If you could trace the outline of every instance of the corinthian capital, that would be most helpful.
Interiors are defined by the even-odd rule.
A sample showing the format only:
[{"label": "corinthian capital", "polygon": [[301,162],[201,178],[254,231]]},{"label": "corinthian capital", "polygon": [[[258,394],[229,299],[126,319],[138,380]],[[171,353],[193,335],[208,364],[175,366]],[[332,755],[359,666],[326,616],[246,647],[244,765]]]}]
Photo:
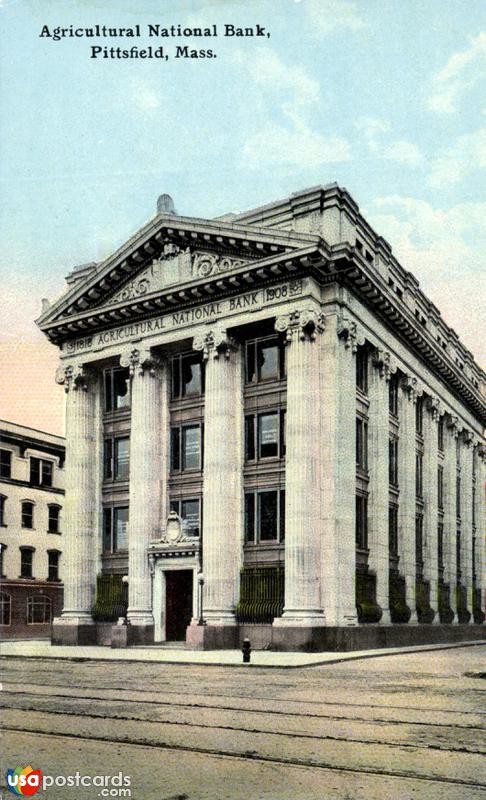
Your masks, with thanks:
[{"label": "corinthian capital", "polygon": [[71,389],[76,390],[80,389],[87,392],[91,377],[90,373],[86,371],[85,366],[82,364],[73,365],[68,363],[65,367],[62,363],[56,371],[55,381],[63,386],[66,393],[70,391]]},{"label": "corinthian capital", "polygon": [[438,397],[432,396],[428,398],[426,406],[427,410],[429,411],[434,422],[438,422],[440,418],[444,413],[444,409]]},{"label": "corinthian capital", "polygon": [[364,345],[366,340],[364,333],[355,321],[351,320],[345,313],[340,313],[337,320],[337,330],[336,330],[339,340],[343,342],[346,349],[351,348],[352,352],[355,353],[359,345]]},{"label": "corinthian capital", "polygon": [[405,374],[402,379],[402,386],[409,399],[415,404],[418,398],[423,395],[423,387],[417,379],[413,376],[409,374]]},{"label": "corinthian capital", "polygon": [[380,348],[375,350],[372,357],[372,365],[378,370],[380,377],[384,378],[387,382],[397,370],[397,366],[389,351]]},{"label": "corinthian capital", "polygon": [[201,333],[193,337],[193,350],[202,351],[204,361],[209,359],[210,353],[217,360],[222,353],[225,358],[229,358],[231,352],[237,349],[237,343],[232,337],[228,335],[227,330],[222,326],[216,325]]},{"label": "corinthian capital", "polygon": [[323,331],[325,327],[325,318],[322,313],[312,308],[300,310],[295,310],[287,314],[276,316],[275,329],[278,333],[284,333],[288,344],[294,339],[314,341],[319,333]]},{"label": "corinthian capital", "polygon": [[154,356],[149,348],[145,347],[130,346],[122,352],[120,356],[120,365],[123,367],[128,367],[131,376],[137,374],[141,375],[147,370],[151,376],[155,375],[159,363],[158,359]]}]

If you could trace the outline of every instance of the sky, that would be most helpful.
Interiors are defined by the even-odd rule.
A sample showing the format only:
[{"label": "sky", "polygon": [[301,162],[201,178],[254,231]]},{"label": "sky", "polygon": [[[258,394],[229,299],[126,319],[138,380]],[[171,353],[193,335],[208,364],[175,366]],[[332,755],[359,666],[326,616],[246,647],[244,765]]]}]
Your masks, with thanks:
[{"label": "sky", "polygon": [[[486,2],[475,0],[167,0],[0,0],[0,417],[62,434],[63,390],[53,382],[58,352],[35,328],[43,296],[53,300],[64,288],[64,276],[76,265],[106,258],[154,214],[157,195],[170,193],[179,214],[209,218],[263,204],[311,186],[335,181],[347,188],[374,229],[388,241],[401,264],[416,275],[423,289],[482,367],[486,368],[484,299],[486,122]],[[53,38],[54,28],[88,28],[97,24],[120,28],[141,26],[142,37],[128,39]],[[90,58],[92,47],[163,47],[167,59]],[[148,37],[147,26],[217,27],[217,38]],[[214,58],[174,58],[177,45],[214,51]],[[225,25],[265,31],[263,37],[224,36]]]}]

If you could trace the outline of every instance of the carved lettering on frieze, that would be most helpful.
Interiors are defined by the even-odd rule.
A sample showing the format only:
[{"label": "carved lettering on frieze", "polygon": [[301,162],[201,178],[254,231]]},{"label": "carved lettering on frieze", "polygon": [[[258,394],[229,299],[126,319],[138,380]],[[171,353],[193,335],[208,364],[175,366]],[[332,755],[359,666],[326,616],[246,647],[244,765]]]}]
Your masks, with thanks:
[{"label": "carved lettering on frieze", "polygon": [[193,260],[193,275],[197,277],[208,277],[215,274],[227,272],[249,264],[248,260],[236,259],[228,256],[224,256],[214,253],[195,253]]}]

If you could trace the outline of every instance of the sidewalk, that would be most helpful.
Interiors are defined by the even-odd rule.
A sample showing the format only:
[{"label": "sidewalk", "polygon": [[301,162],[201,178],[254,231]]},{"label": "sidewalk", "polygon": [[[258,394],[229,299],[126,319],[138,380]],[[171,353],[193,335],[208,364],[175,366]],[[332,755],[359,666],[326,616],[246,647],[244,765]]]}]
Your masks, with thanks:
[{"label": "sidewalk", "polygon": [[0,657],[58,659],[76,661],[82,660],[143,662],[219,666],[232,666],[272,668],[295,668],[322,665],[375,657],[381,657],[403,653],[439,650],[482,645],[486,644],[486,640],[456,643],[413,646],[396,648],[342,652],[321,652],[315,653],[279,652],[256,650],[251,653],[251,665],[243,664],[241,650],[221,650],[201,651],[169,646],[135,647],[124,649],[112,649],[106,646],[90,646],[82,647],[52,646],[48,640],[17,640],[1,642],[0,647]]}]

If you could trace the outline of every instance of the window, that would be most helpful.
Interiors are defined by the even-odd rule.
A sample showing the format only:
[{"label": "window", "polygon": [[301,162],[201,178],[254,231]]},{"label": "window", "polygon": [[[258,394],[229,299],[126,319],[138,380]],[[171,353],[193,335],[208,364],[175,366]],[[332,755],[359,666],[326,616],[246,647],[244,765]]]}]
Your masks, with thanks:
[{"label": "window", "polygon": [[438,574],[439,578],[443,578],[444,572],[444,526],[443,522],[439,522],[438,525],[437,555],[438,557]]},{"label": "window", "polygon": [[8,450],[0,449],[0,478],[11,479],[11,459],[12,453]]},{"label": "window", "polygon": [[192,353],[178,355],[173,358],[171,362],[171,391],[172,399],[179,399],[187,397],[201,396],[204,392],[204,371],[202,357],[199,353]]},{"label": "window", "polygon": [[389,383],[389,411],[393,416],[398,417],[398,376],[395,374],[391,376]]},{"label": "window", "polygon": [[52,550],[48,552],[48,581],[59,581],[59,564],[60,552]]},{"label": "window", "polygon": [[456,515],[459,519],[461,515],[461,479],[460,475],[456,475]]},{"label": "window", "polygon": [[30,579],[33,577],[32,571],[33,565],[33,560],[34,548],[21,547],[20,550],[21,560],[21,564],[20,577]]},{"label": "window", "polygon": [[105,439],[104,444],[104,479],[112,481],[127,481],[129,477],[129,437],[117,437],[113,438]]},{"label": "window", "polygon": [[389,554],[392,556],[398,556],[398,507],[391,503],[389,506]]},{"label": "window", "polygon": [[421,498],[423,495],[423,455],[421,452],[417,452],[416,455],[416,496]]},{"label": "window", "polygon": [[60,512],[61,508],[60,506],[52,504],[48,506],[48,533],[54,533],[56,534],[60,532],[59,528],[60,516]]},{"label": "window", "polygon": [[398,485],[398,440],[392,436],[389,440],[389,483],[395,486]]},{"label": "window", "polygon": [[43,624],[50,623],[52,614],[51,609],[51,602],[49,598],[45,596],[40,595],[27,598],[27,624]]},{"label": "window", "polygon": [[365,394],[368,394],[368,353],[366,349],[361,347],[357,350],[356,359],[356,382],[357,388]]},{"label": "window", "polygon": [[462,572],[461,549],[461,532],[460,528],[457,528],[456,533],[456,564],[457,562],[456,572],[457,582],[459,583],[462,577]]},{"label": "window", "polygon": [[30,457],[30,484],[37,486],[41,486],[52,487],[53,469],[53,462],[35,457]]},{"label": "window", "polygon": [[279,380],[283,378],[285,374],[285,348],[281,339],[277,336],[272,336],[246,342],[245,357],[245,379],[247,383],[257,383],[266,381]]},{"label": "window", "polygon": [[439,465],[438,468],[437,478],[438,492],[438,505],[439,509],[443,509],[444,495],[444,470],[443,466]]},{"label": "window", "polygon": [[33,515],[34,503],[29,501],[23,501],[21,507],[21,527],[26,528],[33,529]]},{"label": "window", "polygon": [[195,537],[199,537],[201,530],[201,504],[199,498],[178,499],[171,500],[170,505],[170,510],[175,511],[182,520],[182,530],[186,536]]},{"label": "window", "polygon": [[103,510],[103,550],[105,553],[112,552],[126,551],[128,548],[128,524],[129,514],[128,506],[115,506],[113,507],[105,507]]},{"label": "window", "polygon": [[260,413],[256,415],[249,415],[245,417],[245,459],[249,461],[267,458],[281,458],[285,456],[285,410]]},{"label": "window", "polygon": [[2,495],[0,495],[0,526],[5,526],[6,528],[5,519],[5,506],[6,496]]},{"label": "window", "polygon": [[112,368],[105,371],[104,380],[105,412],[112,412],[128,408],[130,404],[130,377],[128,368],[123,368]]},{"label": "window", "polygon": [[356,548],[362,550],[366,550],[368,545],[368,527],[367,504],[367,497],[359,494],[356,497]]},{"label": "window", "polygon": [[443,416],[439,418],[438,425],[438,449],[441,451],[445,450],[444,449],[444,418]]},{"label": "window", "polygon": [[416,567],[417,575],[420,576],[423,574],[423,547],[424,543],[423,540],[423,515],[417,513],[415,523],[415,545]]},{"label": "window", "polygon": [[3,592],[0,595],[0,625],[11,625],[11,596]]},{"label": "window", "polygon": [[202,425],[198,424],[180,426],[171,428],[171,471],[200,470],[202,467]]},{"label": "window", "polygon": [[245,493],[245,539],[249,543],[272,541],[283,541],[285,537],[285,490],[264,489]]},{"label": "window", "polygon": [[415,411],[415,421],[416,433],[421,436],[423,433],[423,397],[418,397],[416,402]]},{"label": "window", "polygon": [[0,543],[0,578],[4,578],[5,577],[4,570],[4,555],[7,548],[7,545]]},{"label": "window", "polygon": [[363,419],[358,417],[356,420],[356,463],[357,467],[363,470],[367,470],[368,466],[368,423]]}]

